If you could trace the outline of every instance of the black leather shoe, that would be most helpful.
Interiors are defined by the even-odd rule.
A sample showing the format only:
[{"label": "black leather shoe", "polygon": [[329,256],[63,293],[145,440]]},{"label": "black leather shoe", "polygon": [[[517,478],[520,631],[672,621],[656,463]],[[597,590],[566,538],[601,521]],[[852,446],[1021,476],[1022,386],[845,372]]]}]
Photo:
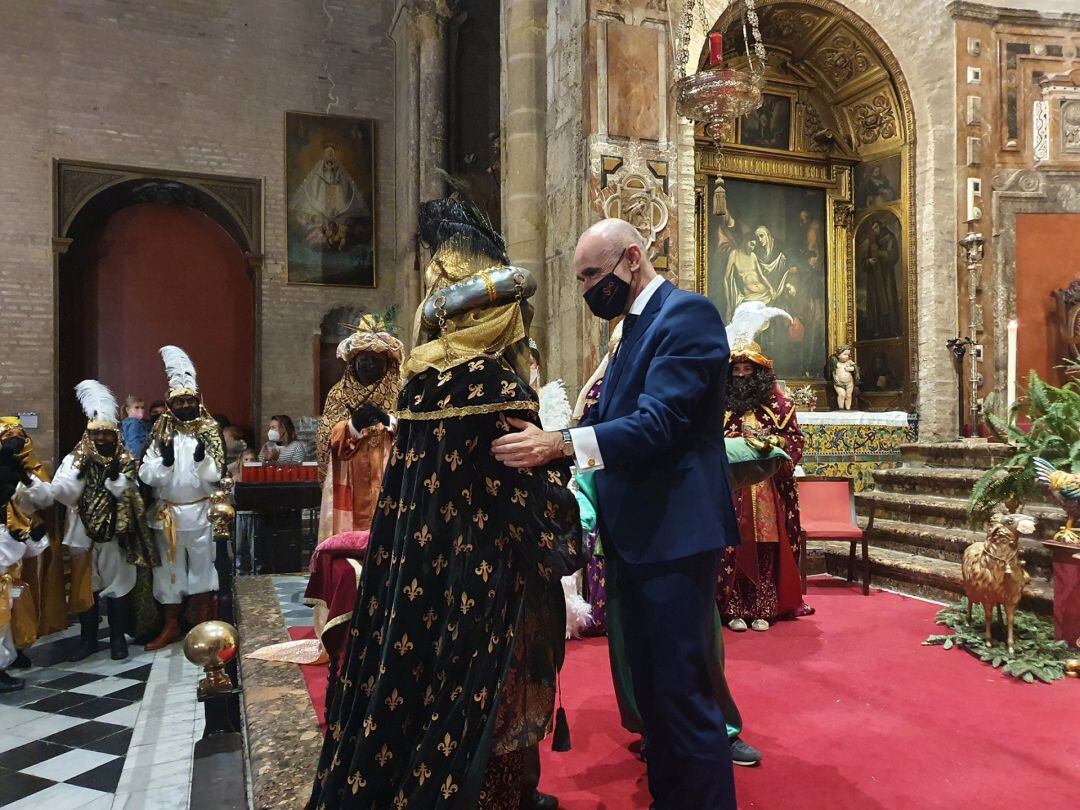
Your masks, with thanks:
[{"label": "black leather shoe", "polygon": [[753,767],[759,765],[762,759],[762,753],[737,737],[730,742],[731,753],[733,764],[746,767]]},{"label": "black leather shoe", "polygon": [[556,810],[559,806],[558,799],[554,796],[543,793],[535,789],[530,796],[523,796],[521,804],[522,810]]},{"label": "black leather shoe", "polygon": [[0,669],[0,694],[18,691],[25,687],[25,681],[21,679],[10,676],[4,670]]},{"label": "black leather shoe", "polygon": [[14,669],[27,669],[33,666],[32,662],[26,654],[21,650],[17,650],[17,656],[14,662],[9,665],[9,668]]}]

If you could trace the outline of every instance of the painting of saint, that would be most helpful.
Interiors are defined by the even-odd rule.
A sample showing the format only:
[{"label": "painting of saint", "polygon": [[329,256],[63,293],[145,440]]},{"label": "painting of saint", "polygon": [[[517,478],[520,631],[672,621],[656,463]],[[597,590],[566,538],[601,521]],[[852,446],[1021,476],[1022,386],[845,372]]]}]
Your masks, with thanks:
[{"label": "painting of saint", "polygon": [[899,201],[901,186],[901,159],[899,153],[879,160],[856,165],[854,171],[855,203],[856,209],[860,211]]},{"label": "painting of saint", "polygon": [[904,318],[902,290],[903,281],[900,222],[892,211],[883,211],[869,215],[857,226],[855,242],[856,327],[859,341],[900,337],[903,333]]},{"label": "painting of saint", "polygon": [[286,112],[286,177],[287,201],[288,282],[374,287],[376,283],[374,259],[374,126],[371,120]]},{"label": "painting of saint", "polygon": [[739,143],[746,146],[786,150],[790,149],[791,129],[791,100],[788,96],[765,93],[761,107],[749,113],[741,119]]},{"label": "painting of saint", "polygon": [[822,190],[729,178],[726,183],[729,214],[723,217],[710,214],[706,230],[710,236],[706,293],[728,321],[740,303],[754,301],[785,310],[793,322],[773,321],[759,339],[767,354],[774,359],[778,377],[792,382],[819,380],[822,359],[827,353],[827,267],[822,223],[825,215],[825,194]]}]

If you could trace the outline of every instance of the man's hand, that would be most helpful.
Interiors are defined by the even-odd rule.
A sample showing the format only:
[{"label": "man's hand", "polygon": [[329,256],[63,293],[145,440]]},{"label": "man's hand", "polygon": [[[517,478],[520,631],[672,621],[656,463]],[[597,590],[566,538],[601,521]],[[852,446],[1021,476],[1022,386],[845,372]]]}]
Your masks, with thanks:
[{"label": "man's hand", "polygon": [[193,458],[196,463],[200,463],[205,457],[205,446],[201,439],[198,439],[193,454]]},{"label": "man's hand", "polygon": [[171,439],[162,445],[161,452],[161,456],[162,462],[165,467],[172,467],[175,461],[175,444],[174,439]]},{"label": "man's hand", "polygon": [[113,458],[108,465],[106,469],[106,476],[108,480],[113,481],[118,480],[120,472],[119,459]]},{"label": "man's hand", "polygon": [[496,439],[492,444],[492,452],[497,460],[512,468],[529,468],[538,467],[562,457],[562,438],[559,432],[547,432],[530,423],[509,416],[507,421],[519,431]]}]

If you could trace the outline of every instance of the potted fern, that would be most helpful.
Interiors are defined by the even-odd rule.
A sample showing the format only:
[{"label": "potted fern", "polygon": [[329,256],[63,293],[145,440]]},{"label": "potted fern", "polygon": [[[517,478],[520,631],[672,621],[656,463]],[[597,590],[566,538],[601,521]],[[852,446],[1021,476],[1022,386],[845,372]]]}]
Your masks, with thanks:
[{"label": "potted fern", "polygon": [[[1013,447],[1012,455],[996,464],[979,479],[973,488],[969,501],[969,517],[974,524],[984,524],[997,504],[1008,503],[1011,511],[1016,511],[1021,504],[1041,498],[1041,487],[1036,478],[1033,463],[1035,457],[1044,458],[1060,470],[1080,469],[1080,361],[1066,360],[1067,381],[1059,387],[1042,380],[1034,371],[1030,372],[1026,394],[1015,402],[1005,420],[992,414],[988,403],[986,422],[993,437]],[[1018,415],[1024,416],[1028,424],[1018,425]]]}]

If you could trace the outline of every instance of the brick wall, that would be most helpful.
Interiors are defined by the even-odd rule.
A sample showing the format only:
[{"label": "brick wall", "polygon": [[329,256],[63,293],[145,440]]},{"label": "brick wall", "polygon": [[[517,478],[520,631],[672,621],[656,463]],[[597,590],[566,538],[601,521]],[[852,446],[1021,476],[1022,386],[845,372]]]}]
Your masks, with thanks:
[{"label": "brick wall", "polygon": [[[55,366],[51,160],[63,158],[264,178],[265,255],[260,294],[261,413],[308,414],[312,408],[312,338],[324,313],[335,306],[385,307],[399,298],[394,256],[394,47],[387,37],[393,3],[349,0],[184,0],[82,0],[78,3],[42,0],[32,3],[4,3],[0,28],[0,253],[0,299],[4,316],[0,334],[0,412],[36,410],[42,417],[35,440],[46,457],[54,450]],[[287,285],[285,280],[284,113],[286,109],[376,118],[378,290]]]}]

